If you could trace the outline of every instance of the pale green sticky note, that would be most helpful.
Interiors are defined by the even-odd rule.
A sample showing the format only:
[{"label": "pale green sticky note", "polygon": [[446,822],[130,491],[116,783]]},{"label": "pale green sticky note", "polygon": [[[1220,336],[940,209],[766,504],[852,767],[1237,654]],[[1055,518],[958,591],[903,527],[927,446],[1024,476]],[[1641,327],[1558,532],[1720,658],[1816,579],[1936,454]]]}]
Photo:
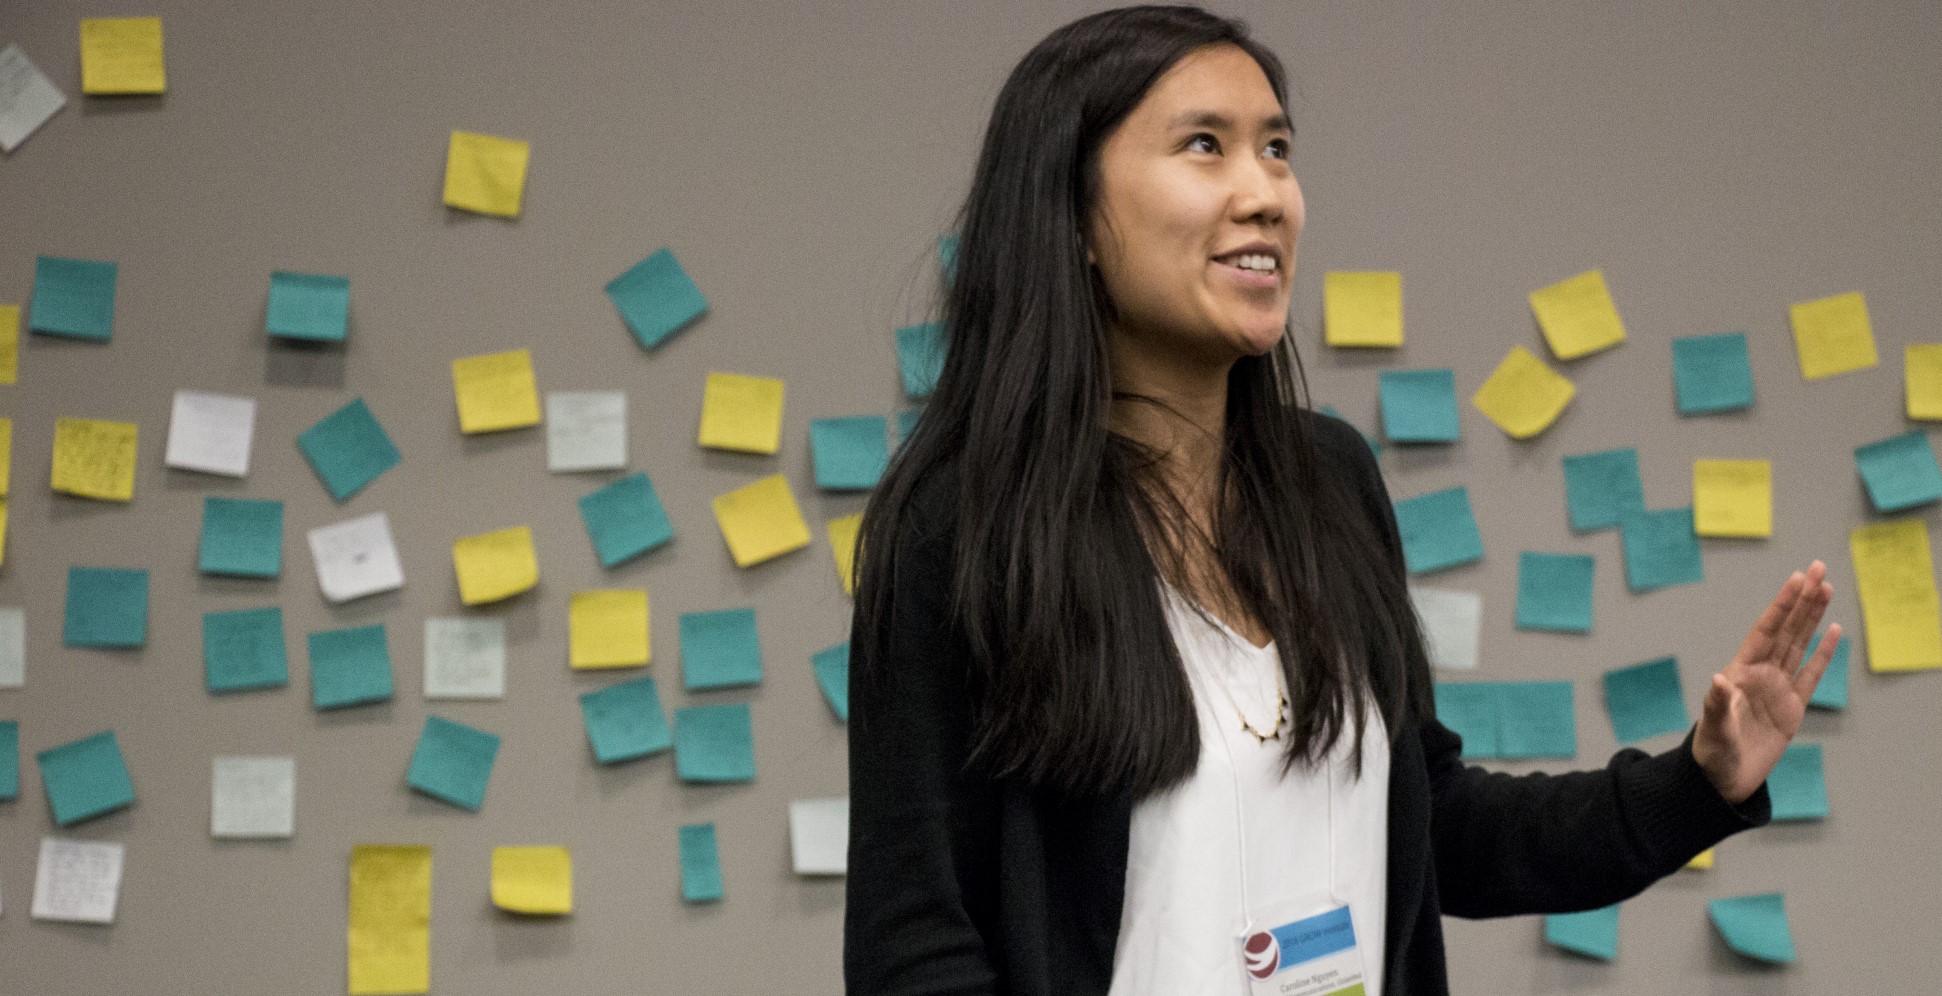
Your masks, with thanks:
[{"label": "pale green sticky note", "polygon": [[750,707],[745,703],[677,709],[675,716],[676,768],[680,780],[698,782],[747,782],[755,780],[756,770]]},{"label": "pale green sticky note", "polygon": [[724,893],[715,828],[713,823],[684,825],[679,830],[679,847],[682,876],[682,892],[684,901],[703,902],[720,900]]},{"label": "pale green sticky note", "polygon": [[1581,955],[1606,961],[1613,961],[1617,954],[1619,919],[1619,906],[1615,904],[1604,908],[1574,913],[1545,916],[1545,939],[1552,945]]},{"label": "pale green sticky note", "polygon": [[114,732],[109,730],[39,752],[37,762],[55,823],[63,827],[127,807],[136,801],[135,792]]},{"label": "pale green sticky note", "polygon": [[1762,961],[1784,964],[1794,962],[1796,954],[1787,919],[1783,894],[1778,892],[1716,899],[1709,902],[1710,918],[1729,947],[1740,954]]},{"label": "pale green sticky note", "polygon": [[407,782],[411,788],[454,805],[475,811],[481,808],[500,744],[500,736],[436,716],[428,716],[408,769]]}]

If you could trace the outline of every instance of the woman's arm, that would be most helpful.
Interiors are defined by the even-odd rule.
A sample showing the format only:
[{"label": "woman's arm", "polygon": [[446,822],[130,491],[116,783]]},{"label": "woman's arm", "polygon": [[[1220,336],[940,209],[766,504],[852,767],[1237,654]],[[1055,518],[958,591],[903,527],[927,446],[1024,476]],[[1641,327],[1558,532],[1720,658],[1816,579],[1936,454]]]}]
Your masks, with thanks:
[{"label": "woman's arm", "polygon": [[934,512],[950,499],[932,480],[914,491],[891,557],[889,618],[878,622],[876,647],[852,646],[861,667],[852,668],[849,721],[850,827],[844,950],[845,989],[852,996],[969,996],[996,992],[996,977],[980,925],[991,923],[997,862],[996,791],[989,781],[962,773],[970,729],[965,642],[951,620],[949,593],[952,565],[950,542]]}]

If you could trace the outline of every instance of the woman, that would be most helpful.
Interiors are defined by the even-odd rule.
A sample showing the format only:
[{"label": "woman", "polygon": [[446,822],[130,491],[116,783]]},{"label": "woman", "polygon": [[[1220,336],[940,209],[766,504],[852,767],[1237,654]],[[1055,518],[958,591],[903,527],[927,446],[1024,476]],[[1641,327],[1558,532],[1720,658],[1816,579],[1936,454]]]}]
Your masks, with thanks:
[{"label": "woman", "polygon": [[1280,63],[1235,23],[1193,8],[1138,7],[1093,15],[1054,32],[1021,61],[998,97],[966,206],[945,315],[951,345],[932,401],[867,509],[852,637],[851,822],[845,967],[851,994],[1236,994],[1252,992],[1446,992],[1440,914],[1491,916],[1596,908],[1631,896],[1729,834],[1767,821],[1765,778],[1796,729],[1839,633],[1803,664],[1801,654],[1831,595],[1820,563],[1791,576],[1707,693],[1702,719],[1679,747],[1655,757],[1624,749],[1601,771],[1515,778],[1461,765],[1459,739],[1438,723],[1388,496],[1368,450],[1350,427],[1307,411],[1285,329],[1303,202],[1287,159],[1291,139]]}]

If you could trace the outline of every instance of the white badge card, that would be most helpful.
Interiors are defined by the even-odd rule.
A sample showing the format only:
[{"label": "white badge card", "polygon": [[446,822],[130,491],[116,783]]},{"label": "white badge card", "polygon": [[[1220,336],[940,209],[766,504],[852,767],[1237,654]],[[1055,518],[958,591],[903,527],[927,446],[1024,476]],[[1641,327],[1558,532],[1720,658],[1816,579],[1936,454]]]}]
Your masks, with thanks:
[{"label": "white badge card", "polygon": [[[1253,924],[1279,924],[1263,928],[1251,928],[1242,939],[1242,961],[1251,996],[1365,996],[1364,971],[1350,908],[1345,905],[1334,905],[1312,915],[1283,921],[1279,917],[1255,918]],[[1319,905],[1311,903],[1305,908],[1315,910]]]}]

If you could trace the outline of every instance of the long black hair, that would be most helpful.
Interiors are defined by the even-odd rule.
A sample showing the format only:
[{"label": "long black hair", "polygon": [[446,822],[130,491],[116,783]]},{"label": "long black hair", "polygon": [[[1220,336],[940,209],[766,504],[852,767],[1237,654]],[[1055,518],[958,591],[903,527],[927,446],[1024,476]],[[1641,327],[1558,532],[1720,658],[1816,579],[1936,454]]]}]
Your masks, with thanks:
[{"label": "long black hair", "polygon": [[[1181,503],[1155,477],[1162,454],[1109,429],[1108,331],[1112,308],[1087,256],[1088,223],[1099,195],[1099,148],[1159,77],[1183,57],[1208,45],[1238,45],[1260,65],[1285,110],[1287,88],[1281,63],[1242,24],[1193,7],[1143,5],[1091,15],[1053,32],[1020,62],[998,95],[960,222],[955,265],[943,291],[946,357],[932,397],[868,504],[862,525],[853,632],[860,682],[908,662],[876,659],[890,604],[893,549],[913,488],[941,467],[958,467],[952,522],[936,524],[953,538],[952,611],[970,646],[973,734],[967,765],[1068,793],[1148,795],[1192,774],[1200,747],[1190,685],[1164,619],[1156,575],[1180,578],[1186,552],[1171,537],[1194,537]],[[1319,458],[1298,359],[1286,335],[1271,353],[1237,359],[1229,373],[1226,423],[1211,535],[1201,534],[1238,597],[1276,640],[1295,716],[1283,767],[1317,760],[1352,731],[1357,749],[1371,702],[1393,733],[1428,695],[1403,664],[1421,648],[1406,589],[1348,474]]]}]

